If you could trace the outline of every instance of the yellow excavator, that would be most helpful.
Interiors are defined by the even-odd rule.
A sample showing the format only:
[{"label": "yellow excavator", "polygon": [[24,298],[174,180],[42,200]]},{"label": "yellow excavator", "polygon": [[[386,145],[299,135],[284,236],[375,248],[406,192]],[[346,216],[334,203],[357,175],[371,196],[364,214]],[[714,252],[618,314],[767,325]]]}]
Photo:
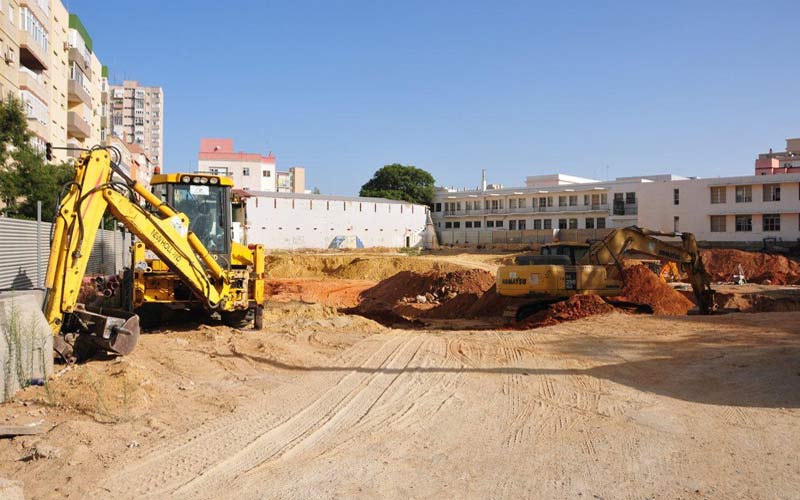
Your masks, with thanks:
[{"label": "yellow excavator", "polygon": [[[219,176],[200,174],[174,174],[153,176],[153,193],[140,183],[133,180],[119,166],[120,154],[114,147],[96,147],[83,153],[75,163],[75,179],[65,186],[59,200],[52,237],[45,284],[46,294],[43,312],[55,336],[54,348],[65,360],[74,361],[101,349],[123,355],[133,352],[140,332],[138,312],[146,316],[158,314],[157,308],[202,309],[206,314],[217,315],[225,322],[241,326],[243,322],[252,320],[255,328],[260,330],[264,297],[264,249],[262,245],[243,246],[231,241],[231,179]],[[99,227],[107,210],[139,240],[133,245],[131,276],[127,283],[129,304],[119,309],[96,308],[76,302]]]},{"label": "yellow excavator", "polygon": [[[701,314],[709,314],[713,309],[713,291],[711,287],[711,279],[702,262],[695,237],[690,233],[671,233],[657,232],[632,226],[613,230],[603,239],[590,243],[559,243],[543,246],[539,255],[518,256],[513,265],[502,266],[498,269],[496,284],[498,295],[523,299],[505,311],[504,316],[519,321],[552,303],[560,301],[576,294],[594,294],[605,297],[620,295],[623,283],[622,265],[626,255],[645,255],[677,264],[688,276]],[[660,237],[681,238],[681,244],[664,241]]]}]

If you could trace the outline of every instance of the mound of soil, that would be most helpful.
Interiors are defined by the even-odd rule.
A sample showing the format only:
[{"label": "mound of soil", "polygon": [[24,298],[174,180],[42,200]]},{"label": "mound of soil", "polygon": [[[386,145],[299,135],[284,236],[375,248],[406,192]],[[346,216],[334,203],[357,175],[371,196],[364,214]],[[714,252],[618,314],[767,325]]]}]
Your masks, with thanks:
[{"label": "mound of soil", "polygon": [[782,255],[770,254],[759,252],[750,252],[732,249],[710,249],[701,251],[701,257],[706,268],[714,281],[719,282],[727,282],[732,281],[732,277],[738,270],[740,263],[748,282],[763,284],[767,283],[776,285],[800,284],[800,262]]},{"label": "mound of soil", "polygon": [[296,253],[280,253],[267,255],[265,259],[265,270],[269,278],[277,279],[281,278],[296,279],[302,278],[325,279],[370,280],[376,281],[386,279],[401,271],[414,271],[420,273],[431,271],[444,272],[456,271],[464,268],[460,266],[443,262],[406,256],[366,255],[349,255],[345,254],[319,255]]},{"label": "mound of soil", "polygon": [[566,300],[552,304],[546,309],[538,312],[522,322],[515,325],[514,328],[523,329],[537,328],[554,325],[562,322],[575,320],[601,314],[607,314],[617,310],[598,295],[589,295],[575,295]]},{"label": "mound of soil", "polygon": [[645,266],[641,264],[623,268],[624,282],[621,295],[613,299],[650,306],[656,315],[686,315],[688,311],[694,307],[694,303],[679,292],[663,281]]},{"label": "mound of soil", "polygon": [[360,293],[360,304],[346,311],[379,320],[394,322],[401,318],[409,319],[421,317],[443,319],[465,317],[467,310],[490,288],[494,285],[494,276],[489,272],[477,269],[471,269],[443,273],[433,271],[422,273],[403,271],[380,282],[375,286]]}]

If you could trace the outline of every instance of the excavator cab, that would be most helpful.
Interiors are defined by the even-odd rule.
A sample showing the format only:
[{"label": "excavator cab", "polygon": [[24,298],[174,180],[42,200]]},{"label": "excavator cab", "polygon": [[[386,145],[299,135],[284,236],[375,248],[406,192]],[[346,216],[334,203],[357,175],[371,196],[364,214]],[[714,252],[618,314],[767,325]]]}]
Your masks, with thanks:
[{"label": "excavator cab", "polygon": [[230,267],[230,259],[232,236],[231,207],[231,196],[232,182],[230,178],[207,174],[162,174],[153,176],[151,183],[153,194],[189,218],[189,230],[195,234],[218,263],[224,267]]}]

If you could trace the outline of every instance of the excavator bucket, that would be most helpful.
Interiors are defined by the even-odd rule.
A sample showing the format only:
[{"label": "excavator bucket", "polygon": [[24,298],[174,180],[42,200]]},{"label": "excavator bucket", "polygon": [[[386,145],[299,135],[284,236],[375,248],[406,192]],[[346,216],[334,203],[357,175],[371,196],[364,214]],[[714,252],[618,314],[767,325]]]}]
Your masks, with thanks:
[{"label": "excavator bucket", "polygon": [[140,333],[139,316],[130,312],[114,309],[95,309],[89,310],[85,309],[77,309],[74,313],[84,330],[83,335],[88,335],[91,342],[102,349],[122,355],[128,355],[135,349]]}]

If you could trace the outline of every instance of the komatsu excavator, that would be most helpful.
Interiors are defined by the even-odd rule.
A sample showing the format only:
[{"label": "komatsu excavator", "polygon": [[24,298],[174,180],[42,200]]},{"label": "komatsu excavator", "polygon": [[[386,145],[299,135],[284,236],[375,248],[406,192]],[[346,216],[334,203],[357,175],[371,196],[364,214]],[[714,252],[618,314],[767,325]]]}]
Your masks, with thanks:
[{"label": "komatsu excavator", "polygon": [[[54,349],[66,360],[73,361],[99,349],[125,355],[133,351],[140,332],[138,310],[151,315],[143,306],[147,304],[200,309],[236,324],[251,318],[256,329],[260,329],[263,308],[264,250],[262,245],[243,246],[231,241],[230,179],[214,175],[196,174],[176,174],[153,176],[154,192],[129,177],[119,166],[120,154],[114,147],[94,147],[75,161],[75,178],[62,189],[53,230],[45,284],[46,294],[43,312],[55,336]],[[132,280],[128,281],[130,305],[123,309],[102,309],[85,306],[77,302],[90,255],[102,219],[107,210],[138,239],[132,249]]]},{"label": "komatsu excavator", "polygon": [[[505,312],[504,316],[519,321],[552,303],[560,301],[576,294],[594,294],[606,297],[620,295],[623,283],[622,262],[627,254],[645,255],[677,264],[688,276],[701,314],[710,314],[714,305],[711,279],[702,262],[695,237],[689,233],[672,233],[656,232],[632,226],[611,231],[606,237],[591,244],[570,243],[559,243],[542,247],[540,255],[517,257],[515,264],[498,268],[496,285],[499,296],[525,298]],[[663,241],[659,237],[676,237],[682,239],[680,244]]]}]

